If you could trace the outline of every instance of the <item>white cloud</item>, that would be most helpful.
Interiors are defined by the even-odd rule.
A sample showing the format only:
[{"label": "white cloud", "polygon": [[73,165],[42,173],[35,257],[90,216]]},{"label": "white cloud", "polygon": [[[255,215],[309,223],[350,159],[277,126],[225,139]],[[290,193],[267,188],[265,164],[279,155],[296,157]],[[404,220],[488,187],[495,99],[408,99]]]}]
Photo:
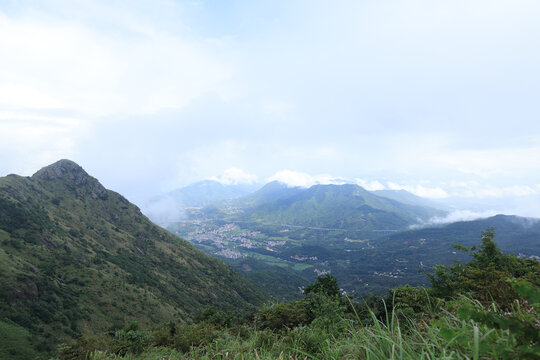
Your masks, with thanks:
[{"label": "white cloud", "polygon": [[370,181],[358,178],[354,179],[358,185],[370,191],[383,190],[386,188],[383,184],[376,180]]},{"label": "white cloud", "polygon": [[[2,166],[12,166],[12,172],[26,175],[30,175],[41,167],[49,164],[61,158],[72,158],[76,156],[76,142],[83,138],[89,131],[84,123],[76,119],[51,116],[28,115],[7,113],[0,113],[0,153],[12,155],[3,160]],[[18,159],[25,159],[19,162]]]},{"label": "white cloud", "polygon": [[166,226],[173,222],[178,221],[181,219],[185,218],[185,210],[178,204],[178,200],[170,195],[166,194],[150,201],[142,202],[141,209],[146,216],[156,223],[162,226]]},{"label": "white cloud", "polygon": [[478,219],[487,218],[498,214],[499,212],[493,210],[489,210],[478,212],[467,210],[456,210],[443,217],[434,217],[430,219],[426,222],[421,224],[414,225],[410,228],[417,228],[424,227],[432,225],[443,224],[451,223],[459,221],[470,221]]},{"label": "white cloud", "polygon": [[405,190],[418,196],[427,198],[440,199],[448,197],[449,195],[445,190],[440,187],[429,187],[422,185],[403,185],[392,182],[387,182],[388,188],[392,190]]},{"label": "white cloud", "polygon": [[476,198],[480,199],[487,198],[522,197],[531,196],[540,194],[540,184],[528,185],[497,186],[487,183],[483,183],[476,181],[462,181],[460,182],[452,182],[446,185],[449,189],[450,195],[454,197],[469,198]]},{"label": "white cloud", "polygon": [[346,183],[346,180],[342,178],[337,178],[327,174],[321,174],[313,176],[306,173],[288,170],[282,170],[277,172],[271,177],[266,181],[278,181],[287,185],[291,187],[302,187],[306,188],[310,187],[314,185],[329,185],[327,184],[341,185]]},{"label": "white cloud", "polygon": [[212,177],[211,179],[227,185],[235,184],[251,184],[257,181],[257,176],[253,174],[249,174],[241,169],[235,168],[230,168],[225,170],[222,176],[218,177]]},{"label": "white cloud", "polygon": [[[120,30],[112,36],[98,28],[80,22],[32,17],[10,18],[0,13],[0,47],[2,51],[0,66],[3,70],[0,74],[0,106],[15,106],[30,109],[54,108],[68,110],[91,116],[115,115],[152,114],[162,109],[182,107],[205,93],[228,94],[223,92],[223,82],[230,78],[232,69],[222,58],[215,55],[216,47],[210,43],[192,41],[188,36],[175,35],[141,22],[138,26],[124,27],[119,22]],[[114,12],[114,7],[107,10]]]},{"label": "white cloud", "polygon": [[451,151],[447,151],[434,156],[434,161],[450,169],[454,169],[465,174],[471,174],[486,179],[496,176],[522,176],[528,173],[533,165],[540,163],[540,146],[531,143],[529,146],[508,147],[481,149],[468,149]]}]

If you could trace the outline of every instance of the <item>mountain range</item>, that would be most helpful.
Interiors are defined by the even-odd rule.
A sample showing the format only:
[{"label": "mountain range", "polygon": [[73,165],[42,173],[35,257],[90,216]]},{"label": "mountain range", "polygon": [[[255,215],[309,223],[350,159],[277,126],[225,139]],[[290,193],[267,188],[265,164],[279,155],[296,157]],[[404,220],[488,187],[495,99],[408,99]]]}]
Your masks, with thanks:
[{"label": "mountain range", "polygon": [[437,209],[423,205],[414,205],[394,200],[387,196],[380,196],[354,184],[330,185],[315,185],[308,188],[300,187],[290,187],[282,183],[275,181],[267,184],[257,191],[230,201],[216,203],[205,208],[203,212],[207,217],[258,223],[264,223],[280,225],[284,224],[297,226],[360,231],[371,231],[376,229],[389,230],[402,230],[411,225],[424,222],[436,216],[442,216],[447,213],[443,210]]}]

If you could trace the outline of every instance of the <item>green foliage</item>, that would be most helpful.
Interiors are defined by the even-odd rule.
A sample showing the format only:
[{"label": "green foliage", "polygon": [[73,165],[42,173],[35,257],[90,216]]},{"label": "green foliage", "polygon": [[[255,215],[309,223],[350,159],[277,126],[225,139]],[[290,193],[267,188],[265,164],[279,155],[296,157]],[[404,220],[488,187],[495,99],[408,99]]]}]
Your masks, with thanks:
[{"label": "green foliage", "polygon": [[195,316],[195,322],[204,322],[221,327],[228,327],[237,321],[240,314],[236,314],[232,312],[227,312],[219,310],[214,306],[206,307],[200,312]]},{"label": "green foliage", "polygon": [[538,301],[540,297],[540,289],[529,282],[513,280],[510,283],[517,293],[525,299],[525,301],[516,300],[510,312],[504,312],[497,308],[494,303],[488,311],[484,308],[476,306],[470,303],[458,310],[459,316],[465,320],[472,320],[493,329],[508,331],[508,336],[512,338],[514,346],[510,347],[506,344],[495,344],[495,351],[507,358],[513,358],[526,359],[524,358],[536,359],[540,357],[540,334],[538,312],[540,309],[540,305]]},{"label": "green foliage", "polygon": [[152,335],[148,331],[138,330],[138,326],[129,326],[121,330],[116,331],[113,339],[111,345],[113,352],[120,355],[124,355],[128,353],[133,354],[139,354],[147,347],[151,344],[152,339]]},{"label": "green foliage", "polygon": [[257,314],[257,325],[261,328],[266,328],[274,330],[285,329],[291,329],[298,326],[309,324],[309,315],[305,302],[297,301],[290,303],[278,303],[263,307]]},{"label": "green foliage", "polygon": [[340,294],[340,290],[338,284],[338,280],[333,276],[329,274],[317,277],[316,282],[304,288],[304,293],[307,297],[310,294],[320,294],[329,297],[338,297]]},{"label": "green foliage", "polygon": [[479,247],[474,246],[469,249],[463,248],[472,256],[472,260],[467,263],[457,262],[453,265],[447,266],[440,265],[436,267],[434,273],[428,275],[431,281],[432,287],[431,293],[437,297],[449,299],[459,294],[470,293],[475,298],[487,304],[494,300],[500,306],[508,308],[517,296],[513,288],[506,279],[513,278],[522,278],[530,281],[537,286],[540,285],[540,264],[536,260],[519,258],[514,255],[502,253],[494,241],[495,231],[489,227],[486,231],[482,232],[482,242]]}]

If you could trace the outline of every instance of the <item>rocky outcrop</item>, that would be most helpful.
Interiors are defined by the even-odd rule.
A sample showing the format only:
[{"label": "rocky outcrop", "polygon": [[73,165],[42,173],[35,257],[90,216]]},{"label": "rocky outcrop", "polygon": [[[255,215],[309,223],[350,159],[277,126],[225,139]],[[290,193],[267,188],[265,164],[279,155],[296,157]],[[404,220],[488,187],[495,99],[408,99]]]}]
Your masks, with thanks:
[{"label": "rocky outcrop", "polygon": [[70,160],[62,159],[53,164],[43,168],[37,172],[32,177],[32,179],[44,181],[61,181],[79,192],[83,191],[95,199],[107,200],[108,196],[107,190],[100,184],[98,180],[90,176],[81,166]]}]

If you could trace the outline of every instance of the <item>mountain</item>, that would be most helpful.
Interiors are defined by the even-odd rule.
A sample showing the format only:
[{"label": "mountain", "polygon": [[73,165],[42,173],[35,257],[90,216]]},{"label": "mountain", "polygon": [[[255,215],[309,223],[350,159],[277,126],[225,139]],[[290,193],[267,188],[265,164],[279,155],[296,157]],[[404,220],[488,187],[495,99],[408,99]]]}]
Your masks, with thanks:
[{"label": "mountain", "polygon": [[27,334],[28,348],[44,352],[51,350],[55,343],[116,328],[134,320],[142,324],[158,323],[175,319],[189,319],[205,306],[216,305],[223,309],[246,309],[265,300],[266,295],[219,260],[209,256],[182,239],[153,224],[136,207],[118,193],[105,189],[98,180],[90,176],[77,164],[68,160],[62,160],[40,170],[30,177],[10,175],[0,179],[0,332],[0,339],[3,332]]},{"label": "mountain", "polygon": [[258,185],[244,184],[224,184],[220,182],[212,180],[203,180],[158,196],[146,202],[143,206],[143,210],[146,215],[156,223],[165,225],[171,222],[177,221],[186,217],[186,211],[190,211],[190,208],[200,208],[218,202],[226,200],[235,199],[250,193],[258,188]]},{"label": "mountain", "polygon": [[359,293],[362,284],[368,284],[372,292],[384,293],[389,287],[406,284],[417,285],[427,283],[427,278],[418,269],[431,271],[433,266],[438,264],[451,265],[454,260],[469,261],[469,257],[466,253],[456,250],[453,245],[458,244],[470,247],[477,244],[482,231],[492,226],[495,232],[495,241],[502,251],[512,253],[522,257],[532,257],[540,260],[540,219],[533,219],[514,216],[498,215],[489,218],[471,221],[463,221],[436,227],[401,232],[384,236],[370,242],[370,247],[355,249],[348,253],[336,251],[329,256],[329,264],[333,274],[340,278],[344,287],[356,289]]},{"label": "mountain", "polygon": [[[475,244],[480,232],[490,227],[494,228],[496,235],[495,239],[502,251],[524,256],[540,256],[540,219],[506,215],[498,215],[488,218],[470,221],[461,221],[441,226],[408,231],[391,235],[379,241],[378,246],[392,248],[394,252],[412,245],[419,239],[423,239],[424,244],[429,244],[429,247],[419,247],[427,252],[423,254],[430,263],[445,263],[444,258],[452,249],[453,243],[458,243],[469,247]],[[445,253],[437,260],[439,249],[444,249]],[[416,249],[416,253],[422,256],[422,250]]]},{"label": "mountain", "polygon": [[244,207],[244,208],[255,207],[270,202],[291,197],[304,191],[306,188],[298,187],[291,187],[278,181],[273,181],[268,183],[258,190],[245,196],[239,198],[233,202],[234,205]]},{"label": "mountain", "polygon": [[449,209],[448,206],[441,204],[413,194],[405,190],[376,190],[372,191],[375,195],[383,197],[400,202],[406,204],[418,206],[429,207],[436,209],[445,210],[445,211]]},{"label": "mountain", "polygon": [[220,182],[212,180],[203,180],[173,191],[167,194],[177,199],[179,203],[185,206],[199,207],[208,205],[215,202],[224,200],[237,198],[247,194],[253,191],[258,187],[257,185],[239,184],[224,184]]},{"label": "mountain", "polygon": [[[375,229],[392,230],[403,229],[412,224],[427,220],[432,217],[443,215],[443,211],[422,206],[410,205],[376,195],[355,184],[333,185],[315,185],[309,188],[278,188],[275,184],[270,184],[273,191],[263,192],[264,188],[258,191],[259,195],[253,203],[253,207],[245,211],[242,219],[251,221],[295,225],[299,226],[362,230],[371,230]],[[257,193],[247,196],[253,198]]]}]

